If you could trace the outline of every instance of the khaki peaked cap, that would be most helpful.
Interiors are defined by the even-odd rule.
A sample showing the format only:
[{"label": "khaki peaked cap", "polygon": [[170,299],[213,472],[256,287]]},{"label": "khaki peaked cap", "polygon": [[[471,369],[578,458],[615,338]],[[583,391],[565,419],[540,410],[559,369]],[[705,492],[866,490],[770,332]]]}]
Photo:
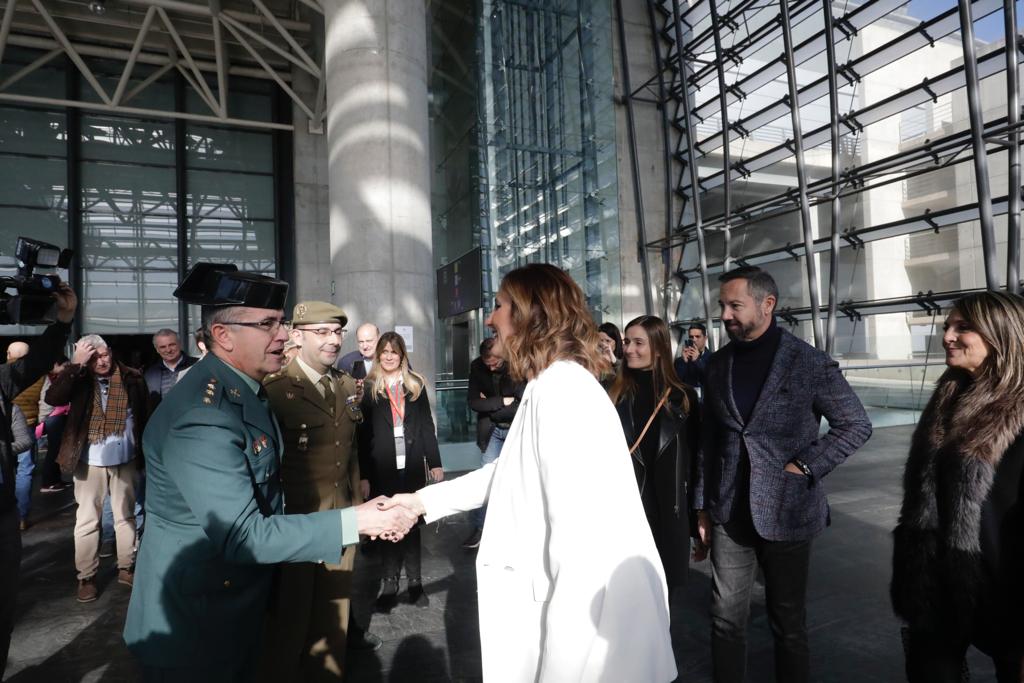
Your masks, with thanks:
[{"label": "khaki peaked cap", "polygon": [[298,303],[294,308],[292,319],[292,325],[302,325],[314,323],[320,323],[337,321],[343,326],[347,324],[348,320],[344,310],[330,303],[319,301],[308,301]]}]

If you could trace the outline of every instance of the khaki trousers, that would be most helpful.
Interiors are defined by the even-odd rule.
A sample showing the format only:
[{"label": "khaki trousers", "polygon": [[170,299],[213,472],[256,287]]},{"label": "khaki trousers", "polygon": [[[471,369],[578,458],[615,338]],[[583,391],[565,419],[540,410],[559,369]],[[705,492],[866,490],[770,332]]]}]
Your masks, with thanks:
[{"label": "khaki trousers", "polygon": [[118,569],[131,569],[136,536],[136,523],[134,513],[136,464],[134,460],[121,465],[105,467],[88,465],[80,460],[73,473],[75,498],[78,505],[74,534],[75,546],[75,563],[79,580],[93,577],[98,571],[102,509],[105,498],[109,493],[114,520]]}]

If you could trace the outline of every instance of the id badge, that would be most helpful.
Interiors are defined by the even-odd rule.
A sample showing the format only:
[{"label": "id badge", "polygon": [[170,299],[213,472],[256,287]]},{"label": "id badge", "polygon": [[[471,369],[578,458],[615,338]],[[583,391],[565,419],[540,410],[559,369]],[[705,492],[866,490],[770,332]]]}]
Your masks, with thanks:
[{"label": "id badge", "polygon": [[400,425],[394,426],[393,431],[394,438],[404,438],[404,425]]}]

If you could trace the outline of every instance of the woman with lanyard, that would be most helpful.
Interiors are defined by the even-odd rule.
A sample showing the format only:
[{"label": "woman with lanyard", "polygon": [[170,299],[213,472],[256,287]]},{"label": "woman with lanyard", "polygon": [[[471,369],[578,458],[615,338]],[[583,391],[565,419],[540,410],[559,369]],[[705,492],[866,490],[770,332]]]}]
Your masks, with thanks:
[{"label": "woman with lanyard", "polygon": [[[364,497],[411,492],[423,487],[429,478],[436,482],[444,478],[424,377],[410,370],[403,337],[394,332],[385,332],[379,339],[372,368],[365,381],[362,403],[363,421],[358,430],[360,469]],[[376,605],[383,610],[389,610],[397,604],[398,581],[404,563],[408,589],[408,602],[423,607],[429,603],[422,587],[420,533],[415,526],[400,542],[381,544],[382,586]]]},{"label": "woman with lanyard", "polygon": [[[696,516],[692,511],[689,482],[694,480],[699,431],[699,405],[696,392],[679,380],[674,369],[668,328],[663,320],[654,316],[641,316],[627,323],[623,341],[625,362],[621,364],[609,392],[623,427],[644,508],[664,569],[669,590],[681,586],[686,581],[690,548],[691,524],[695,524]],[[694,558],[702,560],[707,550],[698,546]]]}]

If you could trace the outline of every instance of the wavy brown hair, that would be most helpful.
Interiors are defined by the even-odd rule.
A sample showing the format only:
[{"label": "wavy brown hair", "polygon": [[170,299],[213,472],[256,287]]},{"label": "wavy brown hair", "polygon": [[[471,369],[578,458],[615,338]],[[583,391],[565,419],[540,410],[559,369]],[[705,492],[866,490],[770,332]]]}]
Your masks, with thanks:
[{"label": "wavy brown hair", "polygon": [[598,330],[585,301],[582,291],[566,272],[550,264],[534,263],[516,269],[508,273],[503,280],[499,291],[510,300],[510,320],[515,333],[510,338],[502,340],[510,375],[517,381],[530,381],[556,361],[569,360],[580,364],[596,377],[610,368],[598,350]]},{"label": "wavy brown hair", "polygon": [[387,391],[386,382],[382,380],[384,375],[380,363],[380,356],[389,343],[393,351],[400,355],[400,369],[404,390],[410,394],[412,400],[417,400],[426,383],[424,377],[409,368],[407,352],[403,337],[396,332],[390,331],[380,335],[376,348],[372,367],[366,378],[372,383],[372,390],[374,395],[382,399],[387,399]]},{"label": "wavy brown hair", "polygon": [[[647,336],[652,356],[653,383],[656,402],[666,389],[675,389],[682,393],[680,404],[684,413],[688,413],[690,408],[684,384],[678,377],[674,368],[669,329],[665,322],[657,316],[642,315],[632,320],[624,327],[624,336],[628,338],[630,329],[638,326],[644,329]],[[616,377],[609,391],[609,397],[615,405],[636,395],[637,383],[635,377],[637,371],[628,367],[628,362],[622,362],[619,367]]]}]

